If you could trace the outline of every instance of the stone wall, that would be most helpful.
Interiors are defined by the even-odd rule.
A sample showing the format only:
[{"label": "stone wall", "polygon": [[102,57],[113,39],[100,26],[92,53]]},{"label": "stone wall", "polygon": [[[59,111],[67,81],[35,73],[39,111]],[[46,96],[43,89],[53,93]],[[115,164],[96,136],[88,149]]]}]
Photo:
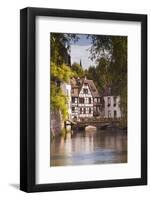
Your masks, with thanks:
[{"label": "stone wall", "polygon": [[50,122],[51,136],[55,136],[60,134],[62,129],[64,126],[64,124],[61,118],[61,115],[59,111],[54,111],[52,112],[51,110]]}]

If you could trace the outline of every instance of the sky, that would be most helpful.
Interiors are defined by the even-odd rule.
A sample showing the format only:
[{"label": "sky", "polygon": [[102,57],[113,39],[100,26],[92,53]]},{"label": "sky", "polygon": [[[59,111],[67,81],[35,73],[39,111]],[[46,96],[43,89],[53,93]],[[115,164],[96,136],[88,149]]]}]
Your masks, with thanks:
[{"label": "sky", "polygon": [[73,62],[80,63],[80,59],[82,64],[83,69],[88,69],[90,65],[95,65],[95,61],[93,61],[88,57],[90,57],[90,53],[89,50],[91,46],[91,39],[86,37],[88,36],[83,34],[80,34],[78,35],[79,39],[76,43],[73,43],[72,41],[71,46],[71,54],[70,52],[71,58],[71,64],[75,63]]}]

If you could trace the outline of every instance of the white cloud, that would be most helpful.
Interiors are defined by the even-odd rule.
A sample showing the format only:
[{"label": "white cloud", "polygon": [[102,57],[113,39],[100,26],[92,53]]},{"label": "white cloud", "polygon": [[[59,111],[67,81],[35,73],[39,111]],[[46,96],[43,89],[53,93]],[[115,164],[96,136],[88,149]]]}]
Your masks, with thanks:
[{"label": "white cloud", "polygon": [[71,64],[73,64],[75,62],[80,63],[80,58],[82,62],[82,66],[84,69],[89,68],[90,65],[95,65],[95,61],[93,61],[88,57],[90,57],[90,53],[89,50],[91,46],[89,45],[71,45]]}]

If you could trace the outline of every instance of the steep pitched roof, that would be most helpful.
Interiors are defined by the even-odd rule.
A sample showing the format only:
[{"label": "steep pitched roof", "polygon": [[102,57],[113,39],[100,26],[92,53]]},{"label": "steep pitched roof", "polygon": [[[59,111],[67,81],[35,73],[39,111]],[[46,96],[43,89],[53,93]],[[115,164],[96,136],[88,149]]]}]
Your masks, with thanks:
[{"label": "steep pitched roof", "polygon": [[99,93],[93,81],[94,80],[85,79],[87,78],[80,79],[76,79],[72,78],[71,81],[71,88],[72,88],[71,92],[71,96],[74,97],[78,97],[82,87],[84,83],[88,84],[88,85],[93,97],[100,97]]},{"label": "steep pitched roof", "polygon": [[99,93],[93,81],[93,80],[84,79],[83,84],[86,83],[87,83],[91,92],[93,97],[100,97]]},{"label": "steep pitched roof", "polygon": [[71,86],[71,96],[74,97],[78,97],[79,93],[79,89],[80,85],[78,84],[77,83],[77,79],[73,78],[70,80]]}]

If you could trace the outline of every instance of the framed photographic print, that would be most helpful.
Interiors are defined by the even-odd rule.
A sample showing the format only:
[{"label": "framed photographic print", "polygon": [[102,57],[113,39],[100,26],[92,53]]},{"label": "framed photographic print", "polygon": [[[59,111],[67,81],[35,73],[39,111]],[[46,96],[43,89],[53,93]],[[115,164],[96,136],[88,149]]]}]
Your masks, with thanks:
[{"label": "framed photographic print", "polygon": [[20,128],[20,189],[27,192],[32,192],[79,189],[128,186],[137,185],[147,185],[147,16],[140,14],[133,14],[100,12],[38,8],[26,8],[21,10],[20,15]]}]

